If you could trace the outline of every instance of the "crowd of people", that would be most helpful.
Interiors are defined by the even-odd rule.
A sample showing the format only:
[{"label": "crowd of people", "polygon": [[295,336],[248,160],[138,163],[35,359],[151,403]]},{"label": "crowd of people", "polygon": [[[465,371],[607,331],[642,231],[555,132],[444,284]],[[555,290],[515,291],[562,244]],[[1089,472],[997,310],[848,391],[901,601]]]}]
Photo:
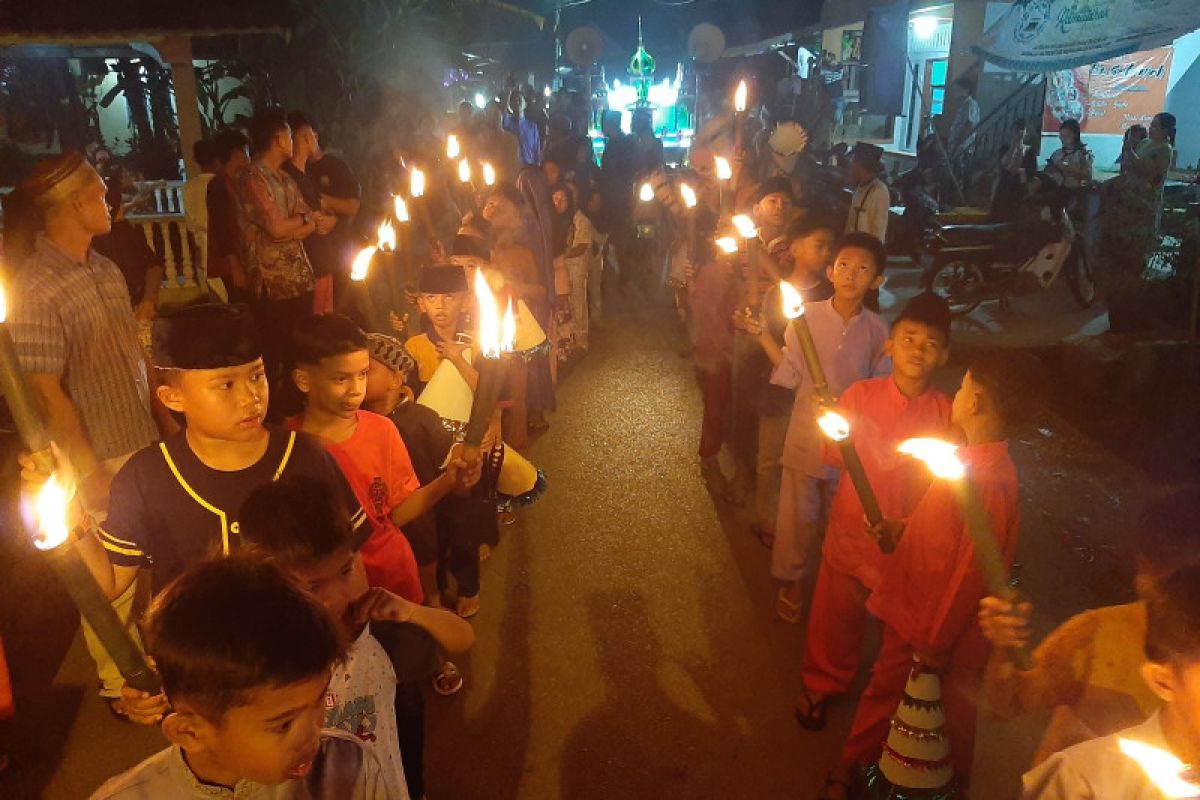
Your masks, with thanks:
[{"label": "crowd of people", "polygon": [[[877,302],[887,268],[888,195],[878,146],[862,143],[851,152],[853,197],[822,196],[795,122],[752,122],[720,110],[701,130],[684,167],[669,167],[649,112],[603,114],[604,154],[596,159],[584,109],[568,95],[547,109],[539,92],[516,87],[481,113],[465,102],[452,117],[423,126],[364,193],[349,164],[323,149],[316,120],[274,108],[195,147],[202,173],[185,187],[191,231],[205,260],[208,297],[179,309],[159,309],[163,267],[137,232],[121,228],[124,197],[79,153],[47,158],[5,201],[10,333],[55,445],[53,454],[22,455],[25,492],[36,495],[52,470],[75,488],[71,529],[94,577],[162,679],[162,693],[134,691],[84,621],[104,700],[118,719],[160,726],[172,746],[97,790],[96,798],[164,797],[213,786],[249,793],[260,785],[285,787],[276,796],[423,798],[424,686],[451,696],[469,679],[447,658],[472,646],[471,618],[481,612],[480,569],[507,523],[545,490],[546,479],[525,456],[555,409],[555,386],[605,326],[605,285],[638,302],[670,285],[704,406],[697,444],[700,474],[717,500],[747,507],[779,588],[770,613],[803,629],[805,651],[795,717],[807,732],[824,730],[828,708],[851,693],[869,620],[882,627],[881,648],[821,797],[844,798],[885,781],[904,797],[905,776],[952,771],[961,796],[969,790],[979,701],[1000,714],[1066,707],[1024,782],[1029,798],[1137,797],[1149,779],[1130,761],[1111,756],[1119,729],[1197,764],[1200,744],[1192,725],[1200,643],[1200,604],[1188,530],[1200,498],[1178,494],[1149,509],[1139,532],[1138,604],[1091,612],[1066,624],[1033,653],[1031,670],[1013,668],[1028,642],[1029,604],[991,596],[953,487],[896,448],[922,436],[957,444],[1004,562],[1011,566],[1019,534],[1018,484],[1005,433],[1020,412],[1020,390],[1002,360],[973,360],[953,399],[934,387],[951,347],[951,314],[944,298],[921,293],[885,320]],[[518,314],[502,399],[475,448],[462,446],[481,372],[479,283]],[[817,419],[834,408],[847,421],[882,517],[868,522],[845,456],[823,433]],[[398,254],[376,253],[367,279],[351,270],[381,220],[405,227]],[[944,722],[916,728],[894,715],[911,705],[944,708]],[[1160,154],[1140,145],[1126,149],[1130,174],[1149,171]],[[1083,167],[1066,136],[1052,163],[1068,179]],[[913,699],[909,685],[922,674],[940,677],[940,700]],[[802,308],[805,332],[789,321]]]}]

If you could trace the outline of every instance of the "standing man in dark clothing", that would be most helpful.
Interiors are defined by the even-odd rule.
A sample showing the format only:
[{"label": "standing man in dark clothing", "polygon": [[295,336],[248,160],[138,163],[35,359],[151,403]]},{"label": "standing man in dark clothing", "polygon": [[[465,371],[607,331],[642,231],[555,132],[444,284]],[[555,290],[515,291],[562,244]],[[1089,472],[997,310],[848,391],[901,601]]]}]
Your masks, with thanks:
[{"label": "standing man in dark clothing", "polygon": [[312,120],[304,112],[292,112],[288,118],[297,146],[307,151],[306,166],[301,168],[314,186],[318,198],[313,208],[336,216],[336,223],[331,232],[324,236],[325,245],[331,257],[330,266],[333,288],[332,302],[341,296],[349,283],[349,269],[353,254],[353,225],[360,208],[361,187],[349,166],[340,158],[324,151]]},{"label": "standing man in dark clothing", "polygon": [[250,164],[247,138],[238,130],[230,129],[218,134],[214,141],[217,164],[217,170],[207,189],[208,232],[207,273],[210,280],[220,279],[225,286],[230,302],[249,303],[254,299],[250,291],[244,252],[244,243],[239,221],[239,213],[236,186],[241,174]]},{"label": "standing man in dark clothing", "polygon": [[622,290],[627,290],[637,268],[637,246],[636,231],[633,221],[633,186],[638,166],[638,150],[633,140],[621,131],[621,112],[609,111],[604,114],[602,129],[606,139],[605,149],[601,161],[600,187],[608,224],[608,232],[615,249],[619,267],[619,284]]},{"label": "standing man in dark clothing", "polygon": [[[339,266],[339,254],[333,235],[339,221],[335,215],[328,214],[333,225],[323,232],[319,227],[317,233],[304,240],[304,249],[312,266],[315,283],[313,314],[331,313],[334,308],[334,276]],[[304,200],[309,207],[315,209],[321,209],[321,194],[314,176],[307,172],[314,164],[311,155],[320,148],[310,119],[302,112],[294,111],[288,114],[288,122],[293,132],[293,153],[291,159],[282,166],[296,183]]]},{"label": "standing man in dark clothing", "polygon": [[115,177],[109,180],[105,199],[112,216],[112,223],[110,231],[93,239],[92,246],[96,252],[114,262],[121,271],[128,289],[135,316],[140,324],[146,324],[156,315],[157,301],[164,274],[162,259],[149,246],[142,232],[125,218],[121,181]]}]

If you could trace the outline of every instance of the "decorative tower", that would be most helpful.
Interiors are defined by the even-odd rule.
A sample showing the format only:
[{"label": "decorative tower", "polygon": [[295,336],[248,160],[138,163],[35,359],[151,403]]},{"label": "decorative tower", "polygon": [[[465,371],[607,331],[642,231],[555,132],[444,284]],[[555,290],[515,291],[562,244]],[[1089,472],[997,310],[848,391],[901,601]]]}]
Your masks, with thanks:
[{"label": "decorative tower", "polygon": [[949,746],[945,736],[939,677],[935,673],[922,670],[915,660],[902,700],[891,722],[891,728],[878,763],[869,767],[866,772],[867,797],[872,799],[905,800],[950,800],[957,797]]},{"label": "decorative tower", "polygon": [[644,47],[642,32],[642,20],[640,15],[638,19],[639,31],[639,44],[629,63],[628,71],[637,92],[637,107],[646,107],[650,106],[649,97],[649,90],[656,67],[655,60]]}]

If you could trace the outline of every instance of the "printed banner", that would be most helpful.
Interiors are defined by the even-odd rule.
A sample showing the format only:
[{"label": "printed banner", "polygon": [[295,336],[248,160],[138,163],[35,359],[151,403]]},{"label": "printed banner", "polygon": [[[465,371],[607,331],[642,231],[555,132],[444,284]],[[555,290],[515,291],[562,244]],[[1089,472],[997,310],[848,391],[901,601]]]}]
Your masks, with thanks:
[{"label": "printed banner", "polygon": [[1077,119],[1084,133],[1121,134],[1133,124],[1148,125],[1152,117],[1163,110],[1174,51],[1174,47],[1164,47],[1103,61],[1086,66],[1052,72],[1048,76],[1043,129],[1054,133],[1065,119]]},{"label": "printed banner", "polygon": [[988,29],[978,50],[986,60],[1009,69],[1028,72],[1049,72],[1077,67],[1171,44],[1176,38],[1200,28],[1200,3],[1195,0],[1016,0],[1009,11]]}]

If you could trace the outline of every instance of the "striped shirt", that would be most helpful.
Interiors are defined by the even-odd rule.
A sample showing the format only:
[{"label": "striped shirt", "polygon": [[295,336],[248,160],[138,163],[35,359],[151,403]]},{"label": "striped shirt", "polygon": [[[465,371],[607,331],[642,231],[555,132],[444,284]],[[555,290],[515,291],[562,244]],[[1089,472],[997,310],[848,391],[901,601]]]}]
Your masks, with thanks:
[{"label": "striped shirt", "polygon": [[81,264],[44,236],[39,236],[34,253],[16,273],[12,298],[10,330],[24,372],[57,375],[80,420],[83,430],[97,457],[102,460],[127,455],[155,441],[159,435],[150,410],[150,389],[144,355],[138,340],[126,283],[115,263],[89,249],[86,262]]}]

